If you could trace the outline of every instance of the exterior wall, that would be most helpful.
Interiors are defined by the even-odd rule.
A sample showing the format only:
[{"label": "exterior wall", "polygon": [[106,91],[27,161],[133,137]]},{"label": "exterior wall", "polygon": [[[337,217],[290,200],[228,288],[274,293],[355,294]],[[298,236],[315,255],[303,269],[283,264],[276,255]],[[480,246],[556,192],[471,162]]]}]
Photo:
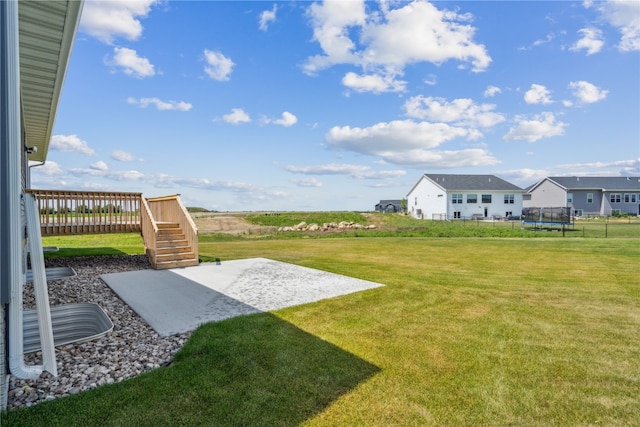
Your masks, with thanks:
[{"label": "exterior wall", "polygon": [[[582,216],[597,215],[603,215],[604,200],[602,192],[598,190],[575,190],[570,192],[572,195],[573,203],[570,204],[573,210],[572,214],[581,213]],[[592,200],[589,204],[588,195],[592,195]]]},{"label": "exterior wall", "polygon": [[[420,219],[468,219],[476,217],[506,217],[508,211],[514,216],[521,216],[523,205],[523,192],[475,190],[461,191],[446,191],[423,176],[407,196],[407,212],[413,217]],[[453,194],[462,194],[462,203],[453,202]],[[504,204],[505,194],[513,195],[513,203]],[[491,196],[491,203],[482,203],[482,194]],[[476,203],[469,203],[468,195],[476,195]]]},{"label": "exterior wall", "polygon": [[[632,215],[640,215],[640,192],[635,192],[627,190],[614,190],[605,192],[602,196],[602,206],[601,215],[611,215],[613,210],[617,210],[622,213],[626,213]],[[614,195],[620,195],[620,202],[616,202],[617,198],[616,196],[613,203],[611,200],[612,193]],[[636,202],[633,202],[634,198]]]},{"label": "exterior wall", "polygon": [[432,219],[435,214],[447,214],[447,195],[445,190],[435,185],[423,176],[420,180],[407,196],[407,212],[413,217],[420,219]]},{"label": "exterior wall", "polygon": [[7,328],[5,322],[5,304],[0,302],[0,411],[6,410],[8,399],[8,381],[6,361],[8,357],[5,344],[7,341],[6,332]]},{"label": "exterior wall", "polygon": [[554,183],[546,179],[532,191],[530,200],[524,200],[523,207],[567,207],[567,196],[565,190]]},{"label": "exterior wall", "polygon": [[[490,218],[494,217],[505,218],[509,216],[521,216],[523,205],[523,196],[521,192],[518,193],[506,191],[477,191],[459,191],[451,192],[448,196],[448,219],[460,219],[480,217],[485,217]],[[462,203],[453,203],[453,194],[462,194]],[[482,195],[491,195],[491,203],[482,201]],[[475,203],[469,202],[469,196],[477,195]],[[505,195],[514,196],[508,198],[508,203],[505,203]],[[458,215],[454,214],[457,212],[461,213]]]}]

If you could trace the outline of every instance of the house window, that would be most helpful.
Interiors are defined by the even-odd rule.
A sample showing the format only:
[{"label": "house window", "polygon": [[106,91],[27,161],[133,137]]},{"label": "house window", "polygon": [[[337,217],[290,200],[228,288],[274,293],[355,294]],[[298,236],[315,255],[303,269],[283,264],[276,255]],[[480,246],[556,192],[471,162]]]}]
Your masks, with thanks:
[{"label": "house window", "polygon": [[461,194],[452,194],[452,204],[462,204],[463,202],[463,195]]},{"label": "house window", "polygon": [[454,219],[460,219],[461,217],[461,212],[459,211],[454,211]]},{"label": "house window", "polygon": [[513,216],[513,212],[512,211],[509,211],[505,212],[505,217],[508,218],[512,217]]},{"label": "house window", "polygon": [[620,203],[621,201],[621,194],[619,193],[611,193],[610,196],[610,202],[613,203]]},{"label": "house window", "polygon": [[578,209],[574,210],[574,216],[577,217],[582,217],[583,215],[583,210],[581,209]]},{"label": "house window", "polygon": [[415,199],[414,204],[417,205],[418,201],[416,196]]},{"label": "house window", "polygon": [[592,204],[593,202],[593,193],[587,193],[587,202],[588,204]]},{"label": "house window", "polygon": [[504,197],[504,203],[507,204],[514,204],[514,194],[505,194]]},{"label": "house window", "polygon": [[636,203],[637,199],[636,198],[636,194],[631,194],[631,203]]},{"label": "house window", "polygon": [[482,203],[491,203],[491,195],[489,194],[483,194],[481,197]]},{"label": "house window", "polygon": [[630,201],[630,194],[626,193],[624,195],[624,201],[625,203],[629,203]]},{"label": "house window", "polygon": [[573,193],[567,193],[567,202],[568,204],[573,203]]},{"label": "house window", "polygon": [[477,194],[467,194],[467,203],[469,204],[473,203],[473,204],[477,203]]}]

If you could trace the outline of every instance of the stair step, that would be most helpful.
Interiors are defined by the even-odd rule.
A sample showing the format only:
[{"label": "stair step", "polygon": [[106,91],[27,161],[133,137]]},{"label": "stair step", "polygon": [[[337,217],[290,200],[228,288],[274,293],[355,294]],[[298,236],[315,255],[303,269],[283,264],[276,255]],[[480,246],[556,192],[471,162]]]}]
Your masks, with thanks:
[{"label": "stair step", "polygon": [[166,269],[184,267],[192,266],[196,266],[200,263],[198,259],[188,259],[184,260],[175,260],[169,261],[157,262],[154,269]]},{"label": "stair step", "polygon": [[191,252],[174,253],[164,254],[156,254],[156,262],[161,262],[177,260],[195,259],[195,255],[192,250]]},{"label": "stair step", "polygon": [[192,248],[185,243],[185,245],[176,246],[158,247],[156,250],[156,254],[161,255],[177,253],[192,252]]},{"label": "stair step", "polygon": [[159,233],[156,237],[156,241],[165,241],[184,240],[185,238],[184,232],[179,234],[168,234],[164,235]]},{"label": "stair step", "polygon": [[167,236],[179,234],[184,234],[182,230],[179,228],[162,228],[158,230],[158,236]]},{"label": "stair step", "polygon": [[185,246],[188,246],[188,242],[185,240],[174,240],[170,241],[157,241],[156,244],[156,249],[171,248],[177,248]]},{"label": "stair step", "polygon": [[174,222],[156,222],[156,226],[157,225],[159,229],[163,229],[180,228],[179,224]]}]

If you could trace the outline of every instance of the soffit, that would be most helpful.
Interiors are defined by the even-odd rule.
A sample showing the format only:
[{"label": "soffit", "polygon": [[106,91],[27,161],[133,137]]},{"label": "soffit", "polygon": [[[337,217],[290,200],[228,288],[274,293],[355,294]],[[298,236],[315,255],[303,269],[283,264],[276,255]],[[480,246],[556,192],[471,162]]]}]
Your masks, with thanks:
[{"label": "soffit", "polygon": [[38,161],[46,160],[57,107],[73,41],[79,20],[82,2],[77,0],[64,1],[58,0],[37,1],[31,0],[22,0],[18,2],[19,25],[20,84],[21,88],[22,115],[27,147],[37,147],[37,151],[28,155],[29,160]]}]

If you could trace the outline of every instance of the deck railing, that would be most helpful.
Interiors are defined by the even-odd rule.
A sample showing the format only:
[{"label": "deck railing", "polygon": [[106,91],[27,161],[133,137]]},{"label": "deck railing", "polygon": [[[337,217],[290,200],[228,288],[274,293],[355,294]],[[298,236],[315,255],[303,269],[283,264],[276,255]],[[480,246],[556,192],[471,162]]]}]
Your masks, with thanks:
[{"label": "deck railing", "polygon": [[91,234],[118,232],[141,232],[141,218],[140,213],[142,193],[114,192],[98,192],[47,190],[30,189],[26,191],[35,195],[38,205],[42,235]]}]

